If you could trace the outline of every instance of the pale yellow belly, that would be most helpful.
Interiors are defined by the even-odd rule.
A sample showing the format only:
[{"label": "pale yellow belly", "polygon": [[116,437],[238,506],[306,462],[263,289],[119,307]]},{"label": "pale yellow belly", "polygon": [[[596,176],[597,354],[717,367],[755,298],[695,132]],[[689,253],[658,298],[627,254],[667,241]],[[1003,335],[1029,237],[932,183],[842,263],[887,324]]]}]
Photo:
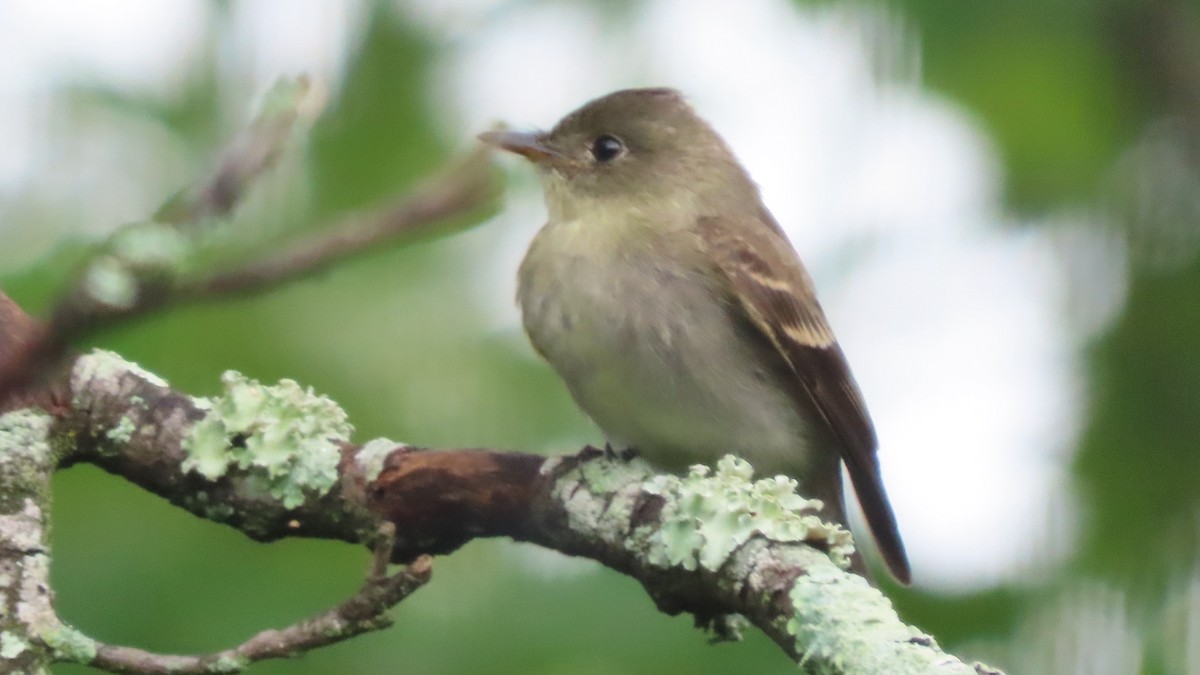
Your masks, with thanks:
[{"label": "pale yellow belly", "polygon": [[[674,469],[698,462],[710,464],[726,452],[743,456],[762,472],[783,472],[801,479],[810,443],[805,422],[777,379],[779,375],[749,343],[740,326],[699,276],[676,270],[666,271],[635,258],[599,260],[582,255],[564,261],[560,255],[557,269],[531,269],[528,262],[522,267],[520,296],[525,327],[534,345],[563,378],[576,401],[616,447],[634,447],[651,461]],[[642,265],[638,270],[620,270],[619,265]]]}]

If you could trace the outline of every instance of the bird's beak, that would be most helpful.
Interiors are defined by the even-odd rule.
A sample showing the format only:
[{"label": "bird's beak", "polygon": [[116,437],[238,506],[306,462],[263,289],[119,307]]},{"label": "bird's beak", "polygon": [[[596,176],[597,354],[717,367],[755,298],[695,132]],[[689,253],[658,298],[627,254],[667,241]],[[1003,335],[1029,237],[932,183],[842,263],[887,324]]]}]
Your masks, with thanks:
[{"label": "bird's beak", "polygon": [[491,146],[518,154],[539,165],[552,165],[568,163],[569,158],[546,145],[542,140],[543,133],[521,132],[497,130],[485,132],[479,135],[479,140]]}]

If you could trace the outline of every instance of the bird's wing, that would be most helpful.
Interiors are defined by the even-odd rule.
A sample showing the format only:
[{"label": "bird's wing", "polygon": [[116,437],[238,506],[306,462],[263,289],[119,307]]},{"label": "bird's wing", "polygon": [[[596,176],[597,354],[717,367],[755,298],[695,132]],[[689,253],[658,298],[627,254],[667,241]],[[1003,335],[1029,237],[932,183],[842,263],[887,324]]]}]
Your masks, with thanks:
[{"label": "bird's wing", "polygon": [[876,456],[877,438],[862,397],[842,351],[815,296],[813,283],[776,223],[767,214],[755,222],[736,227],[719,218],[701,219],[698,230],[711,259],[727,282],[736,309],[760,332],[774,349],[775,367],[785,371],[790,395],[802,414],[815,411],[836,441],[868,523],[888,567],[899,580],[908,584],[910,572],[906,554],[881,480]]}]

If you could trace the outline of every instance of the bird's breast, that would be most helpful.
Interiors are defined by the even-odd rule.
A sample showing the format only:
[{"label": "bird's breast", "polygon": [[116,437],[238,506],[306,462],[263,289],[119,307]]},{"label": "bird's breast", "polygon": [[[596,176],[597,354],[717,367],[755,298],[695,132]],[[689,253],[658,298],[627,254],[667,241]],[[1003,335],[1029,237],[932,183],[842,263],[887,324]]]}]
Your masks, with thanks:
[{"label": "bird's breast", "polygon": [[705,274],[684,232],[666,235],[679,239],[642,241],[643,247],[596,239],[583,223],[565,223],[542,228],[520,269],[518,296],[527,333],[535,347],[560,374],[580,407],[597,423],[614,444],[635,447],[658,463],[674,466],[713,461],[726,452],[741,454],[758,465],[802,465],[807,427],[778,381],[779,373],[750,342],[715,280]]}]

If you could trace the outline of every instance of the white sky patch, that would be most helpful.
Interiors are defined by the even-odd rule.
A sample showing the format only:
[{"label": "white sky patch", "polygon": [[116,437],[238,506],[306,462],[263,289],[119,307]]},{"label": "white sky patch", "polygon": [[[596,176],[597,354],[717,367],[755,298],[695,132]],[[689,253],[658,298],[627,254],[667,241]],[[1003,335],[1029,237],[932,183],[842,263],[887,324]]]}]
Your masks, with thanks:
[{"label": "white sky patch", "polygon": [[884,86],[872,111],[856,132],[862,152],[855,153],[855,160],[847,169],[848,179],[834,190],[831,207],[847,235],[904,236],[910,231],[926,235],[949,236],[974,224],[998,218],[1001,171],[990,143],[969,121],[963,109],[932,94],[910,89]]},{"label": "white sky patch", "polygon": [[442,65],[443,76],[434,78],[439,87],[435,93],[444,100],[451,113],[446,132],[456,135],[484,130],[501,121],[518,128],[548,128],[568,109],[596,95],[625,85],[630,67],[622,45],[605,32],[601,10],[586,4],[546,3],[520,3],[484,22],[479,32],[461,40]]},{"label": "white sky patch", "polygon": [[[1058,315],[1064,283],[1048,240],[1036,232],[1014,235],[982,228],[908,236],[872,252],[833,293],[824,294],[825,304],[862,387],[881,438],[880,456],[890,494],[913,558],[917,581],[944,586],[969,586],[985,579],[998,581],[1032,558],[1033,549],[1047,549],[1048,526],[1056,540],[1069,539],[1073,515],[1062,513],[1068,488],[1063,462],[1075,436],[1080,413],[1075,366],[1065,326]],[[1054,546],[1050,550],[1062,556],[1070,547]]]},{"label": "white sky patch", "polygon": [[90,76],[120,88],[162,88],[168,86],[199,45],[197,27],[208,20],[207,4],[201,0],[123,0],[119,3],[43,0],[38,2],[7,2],[0,4],[0,43],[5,47],[5,58],[0,60],[0,87],[34,88],[70,75]]},{"label": "white sky patch", "polygon": [[258,91],[278,77],[305,73],[328,86],[337,82],[345,66],[349,51],[359,36],[356,28],[361,25],[366,9],[362,2],[346,0],[331,2],[324,0],[255,0],[254,2],[233,4],[234,31],[225,41],[231,52],[226,61],[229,74],[241,74]]},{"label": "white sky patch", "polygon": [[162,90],[170,86],[180,67],[190,59],[198,44],[195,26],[207,17],[206,5],[199,0],[181,0],[167,3],[156,0],[127,0],[119,4],[47,0],[39,2],[0,2],[0,45],[4,45],[0,66],[0,128],[4,151],[0,156],[0,195],[31,179],[30,175],[53,151],[46,117],[51,114],[47,100],[52,88],[70,80],[106,82],[116,88],[140,90]]}]

